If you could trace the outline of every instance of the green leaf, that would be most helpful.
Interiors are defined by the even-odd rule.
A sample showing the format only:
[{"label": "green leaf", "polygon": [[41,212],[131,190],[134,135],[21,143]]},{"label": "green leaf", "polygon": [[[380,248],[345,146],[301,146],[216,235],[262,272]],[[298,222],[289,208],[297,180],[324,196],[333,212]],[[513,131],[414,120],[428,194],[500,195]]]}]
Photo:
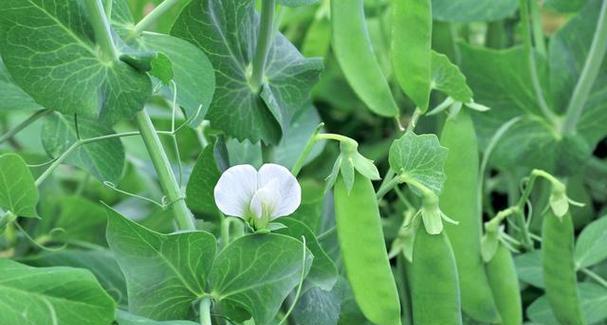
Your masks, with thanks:
[{"label": "green leaf", "polygon": [[206,53],[216,70],[217,90],[207,116],[213,126],[240,140],[248,139],[255,143],[260,139],[267,143],[277,143],[285,132],[293,115],[300,109],[309,96],[310,89],[318,79],[322,66],[321,59],[306,59],[297,50],[282,34],[277,33],[274,39],[268,56],[264,82],[260,95],[251,89],[248,81],[250,66],[257,38],[259,19],[255,9],[255,2],[247,0],[206,1],[200,0],[193,0],[184,10],[173,27],[172,34],[191,42],[200,48]]},{"label": "green leaf", "polygon": [[197,323],[190,321],[175,320],[163,321],[156,321],[130,313],[126,311],[118,309],[116,313],[116,319],[119,325],[197,325]]},{"label": "green leaf", "polygon": [[436,194],[440,194],[445,179],[444,166],[448,150],[440,145],[438,138],[433,134],[416,135],[412,132],[407,132],[400,138],[394,141],[390,148],[389,159],[390,167],[403,177],[417,181],[431,190]]},{"label": "green leaf", "polygon": [[562,13],[575,12],[581,9],[588,0],[545,0],[544,5],[545,7]]},{"label": "green leaf", "polygon": [[209,233],[198,231],[165,235],[149,230],[122,216],[113,210],[108,209],[108,221],[107,240],[126,278],[129,302],[129,311],[155,320],[187,319],[193,316],[192,304],[204,294],[205,282],[211,267],[216,248],[215,238]]},{"label": "green leaf", "polygon": [[[564,109],[568,104],[571,96],[579,78],[589,52],[599,16],[602,1],[590,0],[580,13],[568,22],[564,27],[559,30],[551,40],[549,56],[550,66],[550,84],[555,102],[560,104],[559,109]],[[586,140],[593,149],[597,142],[607,135],[607,132],[603,126],[607,123],[607,60],[603,60],[601,67],[596,67],[600,72],[589,95],[588,100],[585,105],[583,113],[578,123],[577,130]]]},{"label": "green leaf", "polygon": [[335,264],[322,248],[312,230],[300,221],[294,218],[282,218],[276,221],[288,227],[277,231],[277,233],[281,233],[299,240],[301,240],[302,235],[306,240],[306,245],[313,255],[314,259],[309,273],[306,280],[312,283],[312,285],[328,291],[332,289],[337,280],[338,274],[337,268]]},{"label": "green leaf", "polygon": [[341,297],[343,289],[338,285],[331,291],[326,291],[320,288],[312,288],[305,292],[300,298],[292,314],[297,325],[336,325],[339,319],[341,308]]},{"label": "green leaf", "polygon": [[17,216],[36,218],[37,216],[36,207],[39,199],[39,194],[32,175],[24,160],[19,156],[15,154],[5,154],[0,157],[0,208],[10,212]]},{"label": "green leaf", "polygon": [[282,5],[289,7],[295,7],[312,5],[320,1],[318,0],[278,0],[277,2]]},{"label": "green leaf", "polygon": [[34,268],[6,259],[0,259],[0,324],[59,324],[106,325],[111,323],[114,319],[114,303],[89,271],[65,267]]},{"label": "green leaf", "polygon": [[208,145],[203,151],[198,158],[190,176],[186,189],[186,202],[189,208],[197,213],[209,215],[216,215],[219,211],[215,203],[214,196],[214,188],[218,181],[221,173],[215,160],[214,151],[215,149],[213,145]]},{"label": "green leaf", "polygon": [[14,83],[0,58],[0,98],[3,98],[0,102],[0,112],[11,111],[31,111],[40,110],[43,108],[36,103],[33,99],[18,86]]},{"label": "green leaf", "polygon": [[[115,138],[89,143],[82,145],[69,155],[65,162],[83,169],[101,181],[117,182],[122,176],[125,164],[125,154],[123,146],[119,138]],[[94,120],[80,117],[75,118],[71,116],[56,114],[52,114],[45,121],[42,132],[42,142],[45,149],[51,157],[56,158],[66,151],[71,145],[80,139],[84,139],[114,134],[114,131]]]},{"label": "green leaf", "polygon": [[[581,305],[582,311],[588,324],[594,324],[607,318],[607,289],[599,285],[592,283],[578,283],[578,291],[580,294]],[[534,301],[527,309],[527,315],[534,323],[541,324],[557,324],[559,323],[553,314],[551,307],[545,295],[544,295]]]},{"label": "green leaf", "polygon": [[126,283],[123,275],[113,255],[109,250],[100,248],[91,250],[68,249],[52,252],[43,252],[37,255],[29,256],[25,258],[22,262],[32,266],[42,267],[63,266],[68,266],[91,271],[108,294],[110,294],[115,301],[122,305],[127,305],[127,296]]},{"label": "green leaf", "polygon": [[490,21],[498,20],[512,16],[518,7],[518,0],[465,0],[432,0],[432,10],[433,18],[440,21],[457,22]]},{"label": "green leaf", "polygon": [[576,242],[575,251],[576,268],[581,268],[594,265],[606,259],[607,259],[607,250],[604,248],[607,247],[607,216],[604,216],[594,221],[585,227],[580,234]]},{"label": "green leaf", "polygon": [[197,117],[192,124],[195,126],[200,123],[208,111],[215,91],[215,73],[210,61],[207,57],[200,49],[188,42],[169,35],[144,32],[140,40],[141,46],[158,51],[167,56],[171,63],[173,74],[173,79],[177,86],[177,101],[184,110],[188,118],[193,118],[198,113]]},{"label": "green leaf", "polygon": [[456,65],[450,62],[448,57],[433,50],[431,54],[432,64],[432,73],[431,88],[440,91],[446,95],[451,97],[457,101],[465,103],[471,102],[473,98],[472,90],[468,87],[465,76],[463,74]]},{"label": "green leaf", "polygon": [[67,114],[77,114],[91,118],[98,118],[104,123],[114,123],[121,119],[129,117],[141,109],[151,93],[151,84],[148,76],[137,71],[124,62],[107,62],[102,59],[94,40],[92,28],[87,19],[83,7],[79,2],[64,0],[50,2],[38,0],[5,0],[0,10],[0,45],[4,62],[14,80],[43,107],[48,107]]},{"label": "green leaf", "polygon": [[232,138],[227,140],[225,144],[227,148],[230,166],[242,164],[248,164],[252,165],[257,168],[261,167],[263,163],[262,151],[260,143],[252,143],[248,140],[244,140],[240,142],[236,139]]},{"label": "green leaf", "polygon": [[432,65],[431,47],[432,29],[432,12],[430,0],[398,0],[393,2],[392,29],[392,40],[391,45],[392,61],[396,78],[402,89],[413,101],[418,108],[423,112],[427,110],[429,102],[431,87]]},{"label": "green leaf", "polygon": [[[212,290],[212,294],[223,304],[234,307],[236,306],[244,309],[252,315],[256,324],[263,325],[269,324],[279,310],[281,305],[289,293],[298,285],[301,274],[307,275],[311,265],[313,257],[307,248],[303,249],[301,242],[285,235],[273,234],[254,234],[244,236],[235,240],[217,255],[209,280]],[[304,261],[303,256],[304,251],[306,255]]]},{"label": "green leaf", "polygon": [[541,259],[541,252],[538,250],[534,250],[526,253],[515,256],[514,261],[518,276],[520,280],[524,282],[532,285],[539,288],[544,288],[543,271]]}]

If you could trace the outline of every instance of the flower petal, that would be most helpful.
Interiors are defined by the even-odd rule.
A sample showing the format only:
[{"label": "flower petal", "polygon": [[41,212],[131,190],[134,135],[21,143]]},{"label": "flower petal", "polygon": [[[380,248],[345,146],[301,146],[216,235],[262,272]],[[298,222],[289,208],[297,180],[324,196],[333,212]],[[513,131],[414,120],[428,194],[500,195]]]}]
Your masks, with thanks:
[{"label": "flower petal", "polygon": [[221,212],[227,215],[240,217],[244,218],[252,198],[257,189],[257,172],[253,166],[249,165],[237,165],[226,170],[221,176],[214,190],[215,202]]},{"label": "flower petal", "polygon": [[279,205],[280,199],[280,195],[278,185],[279,183],[277,179],[273,179],[267,184],[263,187],[256,191],[252,198],[250,202],[250,210],[256,218],[260,219],[265,216],[269,216],[270,218],[274,215],[276,210]]},{"label": "flower petal", "polygon": [[289,170],[281,165],[273,164],[264,164],[260,169],[258,175],[258,185],[260,189],[265,186],[273,180],[276,180],[277,192],[278,197],[276,201],[278,203],[274,212],[271,216],[271,219],[275,219],[279,217],[292,214],[299,206],[301,202],[301,188],[297,180]]}]

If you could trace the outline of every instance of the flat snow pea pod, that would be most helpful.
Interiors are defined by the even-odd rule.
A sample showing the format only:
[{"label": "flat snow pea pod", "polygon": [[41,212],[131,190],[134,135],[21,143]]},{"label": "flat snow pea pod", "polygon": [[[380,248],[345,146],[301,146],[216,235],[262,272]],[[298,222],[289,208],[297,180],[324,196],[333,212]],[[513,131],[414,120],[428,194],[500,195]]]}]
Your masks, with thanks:
[{"label": "flat snow pea pod", "polygon": [[399,109],[394,100],[387,81],[382,72],[374,53],[367,27],[364,11],[364,0],[331,0],[331,11],[333,46],[336,58],[349,84],[361,99],[374,113],[387,117],[395,117],[399,115]]},{"label": "flat snow pea pod", "polygon": [[487,275],[494,299],[501,317],[501,324],[506,325],[521,325],[523,322],[523,317],[522,304],[521,300],[519,282],[511,253],[502,243],[498,243],[498,247],[495,254],[491,260],[485,264]]},{"label": "flat snow pea pod", "polygon": [[542,258],[544,279],[546,294],[555,316],[562,324],[575,325],[587,324],[581,311],[579,294],[577,288],[577,281],[574,260],[574,229],[571,215],[568,211],[562,218],[557,217],[550,208],[544,215],[542,237]]},{"label": "flat snow pea pod", "polygon": [[457,270],[451,245],[445,232],[435,235],[430,235],[421,224],[416,233],[413,250],[413,258],[411,274],[411,288],[413,319],[414,325],[439,324],[449,325],[462,324],[462,318]]},{"label": "flat snow pea pod", "polygon": [[393,0],[392,5],[392,23],[391,44],[392,62],[396,79],[403,90],[413,101],[418,108],[423,112],[427,110],[429,102],[431,87],[431,50],[432,28],[432,13],[430,0]]},{"label": "flat snow pea pod", "polygon": [[356,172],[353,186],[349,194],[341,175],[337,179],[334,189],[334,195],[337,232],[342,256],[349,282],[353,290],[355,299],[364,315],[372,322],[379,325],[400,325],[400,302],[394,278],[387,255],[379,210],[374,189],[370,180]]},{"label": "flat snow pea pod", "polygon": [[499,323],[499,315],[487,278],[481,255],[481,229],[482,225],[481,214],[478,204],[478,192],[479,154],[477,140],[472,120],[467,110],[463,109],[457,115],[448,117],[444,125],[441,136],[441,145],[449,149],[444,168],[447,177],[439,200],[441,210],[449,217],[459,222],[458,226],[446,222],[445,228],[453,248],[458,271],[463,311],[470,317],[476,320],[488,323]]}]

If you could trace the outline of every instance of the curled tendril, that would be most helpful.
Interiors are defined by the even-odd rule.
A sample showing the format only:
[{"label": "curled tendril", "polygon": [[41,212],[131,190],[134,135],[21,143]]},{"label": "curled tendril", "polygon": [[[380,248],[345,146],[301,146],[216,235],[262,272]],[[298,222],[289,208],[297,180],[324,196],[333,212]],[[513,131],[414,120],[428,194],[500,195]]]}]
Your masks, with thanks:
[{"label": "curled tendril", "polygon": [[57,252],[63,250],[68,247],[66,243],[64,243],[58,247],[48,247],[38,242],[36,239],[32,238],[18,222],[14,222],[14,224],[28,241],[38,248],[44,251],[53,252]]}]

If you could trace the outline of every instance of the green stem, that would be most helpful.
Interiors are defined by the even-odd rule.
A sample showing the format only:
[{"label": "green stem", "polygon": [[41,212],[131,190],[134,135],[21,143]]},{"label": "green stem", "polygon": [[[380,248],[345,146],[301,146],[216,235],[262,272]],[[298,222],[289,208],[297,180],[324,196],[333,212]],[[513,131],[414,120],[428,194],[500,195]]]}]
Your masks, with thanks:
[{"label": "green stem", "polygon": [[200,324],[203,325],[212,325],[211,316],[211,301],[210,297],[203,297],[200,302]]},{"label": "green stem", "polygon": [[224,247],[225,247],[229,244],[230,240],[230,222],[223,213],[219,213],[221,220],[221,238],[223,246]]},{"label": "green stem", "polygon": [[89,16],[89,20],[93,28],[95,35],[95,39],[101,50],[103,55],[108,61],[113,62],[118,61],[118,52],[114,44],[109,21],[103,6],[103,0],[89,0],[84,2]]},{"label": "green stem", "polygon": [[604,279],[604,278],[592,271],[587,268],[581,268],[580,271],[604,287],[607,288],[607,280]]},{"label": "green stem", "polygon": [[520,7],[521,21],[523,28],[523,43],[527,57],[532,85],[539,108],[543,114],[551,123],[556,124],[559,118],[555,114],[549,107],[545,99],[544,93],[538,77],[537,65],[534,52],[534,49],[532,45],[532,31],[530,25],[529,0],[520,0]]},{"label": "green stem", "polygon": [[540,11],[538,0],[531,0],[530,10],[533,33],[534,44],[536,49],[538,53],[544,57],[546,57],[547,53],[546,45],[544,35],[542,28],[541,12]]},{"label": "green stem", "polygon": [[276,0],[262,0],[262,4],[260,22],[260,26],[256,51],[253,60],[252,71],[250,85],[254,91],[258,91],[262,84],[265,71],[265,67],[268,53],[271,47],[274,29],[273,28],[274,16],[276,4]]},{"label": "green stem", "polygon": [[315,138],[318,140],[332,140],[337,141],[344,144],[358,148],[358,143],[354,140],[348,137],[342,135],[329,133],[324,133],[322,134],[317,134]]},{"label": "green stem", "polygon": [[567,108],[565,119],[563,127],[562,133],[566,135],[574,134],[578,121],[581,116],[593,85],[598,75],[602,71],[601,67],[603,59],[607,50],[607,0],[603,0],[599,17],[592,43],[581,74],[575,88]]},{"label": "green stem", "polygon": [[172,204],[172,209],[179,229],[184,230],[195,230],[194,218],[185,203],[184,197],[172,170],[170,162],[150,118],[146,112],[143,110],[136,114],[136,122],[146,147],[157,173],[159,181],[167,198]]},{"label": "green stem", "polygon": [[308,140],[305,146],[297,160],[291,169],[292,174],[296,177],[299,173],[303,167],[307,158],[308,157],[317,141],[317,137],[318,133],[324,125],[324,123],[320,123],[315,130]]},{"label": "green stem", "polygon": [[140,34],[151,26],[157,23],[157,21],[176,6],[188,1],[186,0],[165,0],[152,11],[136,24],[133,31],[136,35]]},{"label": "green stem", "polygon": [[378,201],[382,199],[387,193],[393,189],[399,184],[401,183],[401,181],[399,177],[394,177],[395,173],[391,168],[388,171],[377,192],[376,197]]},{"label": "green stem", "polygon": [[51,110],[46,109],[40,110],[34,113],[25,120],[2,136],[0,136],[0,144],[14,137],[18,133],[24,129],[28,126],[36,121],[40,118],[45,116],[52,112]]}]

